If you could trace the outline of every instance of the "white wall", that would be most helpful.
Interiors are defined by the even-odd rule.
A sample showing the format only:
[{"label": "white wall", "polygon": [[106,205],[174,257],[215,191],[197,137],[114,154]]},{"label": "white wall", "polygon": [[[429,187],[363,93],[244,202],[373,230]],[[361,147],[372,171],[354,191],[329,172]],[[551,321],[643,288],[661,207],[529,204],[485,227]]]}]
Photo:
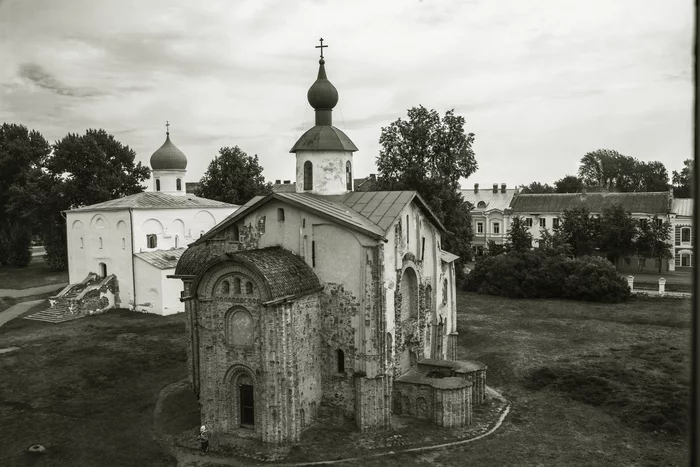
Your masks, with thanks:
[{"label": "white wall", "polygon": [[134,257],[134,265],[137,302],[135,306],[135,310],[145,312],[161,314],[163,309],[162,298],[164,291],[162,287],[162,283],[161,270],[151,265],[138,257]]},{"label": "white wall", "polygon": [[161,278],[161,295],[162,299],[161,303],[162,307],[160,314],[164,315],[168,315],[181,312],[184,312],[184,304],[180,300],[181,294],[184,289],[183,282],[179,279],[168,279],[166,275],[171,275],[175,273],[175,268],[160,270]]},{"label": "white wall", "polygon": [[[185,186],[185,180],[186,170],[153,170],[151,177],[151,191],[158,191],[156,188],[156,180],[160,180],[160,192],[175,195],[186,195]],[[177,190],[177,181],[178,177],[181,181],[181,190]]]},{"label": "white wall", "polygon": [[[296,191],[300,193],[304,192],[325,195],[342,194],[348,192],[346,180],[346,163],[350,162],[353,169],[353,173],[351,173],[351,185],[354,171],[353,156],[353,152],[335,151],[300,151],[296,153],[297,164]],[[309,191],[304,190],[304,163],[309,160],[313,165],[313,189]]]}]

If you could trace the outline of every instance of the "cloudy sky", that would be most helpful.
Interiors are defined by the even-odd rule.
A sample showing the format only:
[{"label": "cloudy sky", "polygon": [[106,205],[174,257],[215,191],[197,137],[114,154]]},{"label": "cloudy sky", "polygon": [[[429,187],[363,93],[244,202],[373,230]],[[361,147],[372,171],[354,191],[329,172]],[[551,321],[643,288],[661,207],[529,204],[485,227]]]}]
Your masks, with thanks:
[{"label": "cloudy sky", "polygon": [[198,180],[220,147],[237,145],[250,154],[258,154],[268,180],[294,179],[295,156],[288,152],[298,137],[313,124],[313,112],[306,100],[306,91],[315,79],[318,66],[318,38],[324,37],[328,76],[341,95],[333,120],[360,148],[355,155],[356,177],[374,172],[381,127],[403,116],[408,108],[421,104],[443,113],[450,108],[466,118],[466,131],[476,133],[475,151],[480,170],[462,185],[504,183],[510,186],[537,181],[549,183],[576,170],[581,156],[592,149],[609,148],[645,161],[661,160],[670,172],[681,168],[683,160],[692,157],[692,49],[695,7],[690,0],[447,0],[345,1],[235,0],[0,0],[0,121],[24,124],[41,132],[51,143],[69,132],[83,133],[86,128],[103,128],[134,149],[144,164],[163,142],[166,120],[170,120],[172,141],[189,156],[188,181]]}]

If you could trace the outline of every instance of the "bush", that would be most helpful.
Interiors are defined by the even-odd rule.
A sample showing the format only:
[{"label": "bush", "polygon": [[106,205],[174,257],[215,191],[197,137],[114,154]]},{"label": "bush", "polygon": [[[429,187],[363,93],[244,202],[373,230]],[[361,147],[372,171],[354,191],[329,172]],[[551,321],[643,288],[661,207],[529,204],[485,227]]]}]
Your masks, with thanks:
[{"label": "bush", "polygon": [[562,255],[549,256],[537,250],[523,252],[511,252],[493,257],[486,257],[477,262],[473,271],[469,274],[464,289],[485,294],[505,296],[515,298],[565,298],[577,300],[596,301],[617,303],[626,299],[631,295],[626,282],[617,273],[613,265],[602,258],[592,257],[584,257],[576,259],[570,259]]},{"label": "bush", "polygon": [[56,271],[62,271],[68,268],[67,246],[66,229],[65,225],[57,224],[51,227],[49,232],[45,237],[45,245],[46,252],[45,261],[51,270]]},{"label": "bush", "polygon": [[15,267],[22,268],[26,267],[30,264],[32,256],[30,246],[31,248],[31,231],[23,226],[16,226],[11,229],[8,244],[8,260],[9,264]]},{"label": "bush", "polygon": [[5,230],[0,229],[0,265],[5,265],[9,264],[9,245],[8,236]]}]

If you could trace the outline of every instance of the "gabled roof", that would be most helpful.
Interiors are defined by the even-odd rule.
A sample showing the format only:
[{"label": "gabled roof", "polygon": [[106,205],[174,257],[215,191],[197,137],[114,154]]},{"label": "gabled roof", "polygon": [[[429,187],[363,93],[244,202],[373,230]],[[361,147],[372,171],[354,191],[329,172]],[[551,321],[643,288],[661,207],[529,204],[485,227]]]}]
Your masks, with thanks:
[{"label": "gabled roof", "polygon": [[168,209],[191,208],[210,208],[237,207],[236,205],[194,196],[190,194],[184,195],[173,195],[160,192],[142,192],[136,194],[70,210],[67,212],[102,211],[109,211],[127,209]]},{"label": "gabled roof", "polygon": [[185,252],[186,248],[177,248],[179,249],[159,250],[136,253],[133,255],[152,265],[159,269],[168,269],[175,268],[181,256]]},{"label": "gabled roof", "polygon": [[323,218],[327,219],[354,230],[364,233],[372,238],[385,240],[387,231],[406,205],[415,200],[420,208],[437,228],[446,233],[444,227],[421,197],[414,191],[386,191],[384,192],[353,192],[342,195],[323,196],[306,193],[275,193],[252,200],[198,239],[195,244],[202,243],[216,234],[242,218],[250,212],[273,200],[278,200],[311,212]]},{"label": "gabled roof", "polygon": [[675,213],[678,216],[689,217],[693,216],[693,198],[674,198],[672,204],[671,212]]},{"label": "gabled roof", "polygon": [[514,197],[511,203],[511,208],[514,213],[540,213],[544,212],[557,213],[579,207],[586,207],[591,212],[598,213],[602,212],[603,208],[615,205],[620,205],[627,211],[633,213],[668,213],[670,209],[670,192],[637,192],[633,193],[592,193],[582,194],[578,193],[572,194],[520,194]]},{"label": "gabled roof", "polygon": [[[509,207],[517,189],[512,189],[506,189],[506,193],[502,193],[500,188],[496,194],[490,189],[480,190],[476,193],[472,190],[459,190],[464,200],[470,203],[474,206],[473,212],[482,212],[494,210],[503,211]],[[479,202],[484,202],[485,206],[483,207],[479,207]]]}]

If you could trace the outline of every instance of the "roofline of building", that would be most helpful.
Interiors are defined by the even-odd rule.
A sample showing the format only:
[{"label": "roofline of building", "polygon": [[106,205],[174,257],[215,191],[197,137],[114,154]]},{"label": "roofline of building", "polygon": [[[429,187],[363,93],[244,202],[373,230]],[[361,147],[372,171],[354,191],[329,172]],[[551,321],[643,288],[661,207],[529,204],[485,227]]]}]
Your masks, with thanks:
[{"label": "roofline of building", "polygon": [[117,207],[86,209],[89,207],[81,208],[77,208],[68,210],[60,211],[66,213],[89,212],[107,211],[136,210],[145,210],[168,209],[179,209],[202,208],[213,209],[220,208],[224,208],[239,207],[241,206],[230,204],[232,205],[219,206],[221,205],[211,206],[173,206],[151,207],[138,207],[134,206],[130,207]]}]

